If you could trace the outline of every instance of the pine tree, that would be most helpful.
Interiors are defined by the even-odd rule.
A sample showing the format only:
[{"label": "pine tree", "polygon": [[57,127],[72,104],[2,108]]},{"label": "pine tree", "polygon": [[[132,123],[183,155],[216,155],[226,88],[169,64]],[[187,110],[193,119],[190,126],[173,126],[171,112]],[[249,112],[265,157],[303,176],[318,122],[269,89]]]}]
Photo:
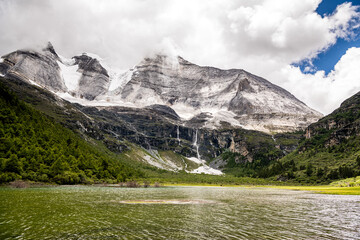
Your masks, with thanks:
[{"label": "pine tree", "polygon": [[18,155],[12,154],[11,154],[9,159],[6,161],[5,166],[5,172],[13,172],[19,174],[21,174],[22,170],[22,165],[20,161],[17,156]]},{"label": "pine tree", "polygon": [[306,174],[309,176],[311,176],[313,172],[313,168],[311,164],[309,164],[311,163],[307,164],[306,170]]}]

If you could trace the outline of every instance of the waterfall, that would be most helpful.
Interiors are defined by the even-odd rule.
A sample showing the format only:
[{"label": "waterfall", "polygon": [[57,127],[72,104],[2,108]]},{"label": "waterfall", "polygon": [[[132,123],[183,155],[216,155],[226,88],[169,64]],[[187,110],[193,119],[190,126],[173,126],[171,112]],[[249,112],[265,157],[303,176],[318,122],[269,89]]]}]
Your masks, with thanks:
[{"label": "waterfall", "polygon": [[181,145],[181,141],[179,137],[179,126],[177,126],[177,139],[179,143],[179,145]]},{"label": "waterfall", "polygon": [[201,160],[199,152],[199,147],[197,143],[198,131],[198,129],[196,129],[194,142],[193,145],[194,147],[195,145],[197,153],[197,157],[200,161]]},{"label": "waterfall", "polygon": [[275,140],[274,135],[271,136],[274,142],[276,143],[276,138]]},{"label": "waterfall", "polygon": [[146,139],[145,142],[148,146],[148,151],[151,151],[152,149],[150,144]]}]

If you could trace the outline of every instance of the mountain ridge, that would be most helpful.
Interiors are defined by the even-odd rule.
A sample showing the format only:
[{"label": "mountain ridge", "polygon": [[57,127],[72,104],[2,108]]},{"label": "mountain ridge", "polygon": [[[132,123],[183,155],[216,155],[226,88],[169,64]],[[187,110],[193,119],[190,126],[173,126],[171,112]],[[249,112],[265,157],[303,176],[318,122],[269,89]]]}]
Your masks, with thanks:
[{"label": "mountain ridge", "polygon": [[[101,106],[112,105],[143,107],[154,104],[170,106],[182,119],[189,120],[202,118],[202,123],[197,127],[214,128],[221,128],[221,122],[226,122],[236,127],[263,131],[268,133],[290,131],[304,129],[309,123],[314,122],[323,115],[308,107],[289,92],[260,77],[256,76],[241,69],[234,69],[224,70],[213,67],[202,67],[192,63],[180,57],[171,57],[163,55],[156,55],[152,58],[146,58],[133,68],[121,74],[111,72],[99,57],[85,53],[70,60],[64,58],[57,54],[54,47],[50,44],[43,50],[43,54],[37,53],[36,57],[31,57],[32,51],[13,52],[2,57],[3,61],[0,65],[0,72],[4,75],[16,74],[33,84],[38,84],[55,92],[62,98],[85,105]],[[29,66],[38,65],[44,59],[40,66],[47,70],[40,71],[38,67],[28,70]],[[58,65],[51,72],[51,67],[56,64]],[[9,60],[13,64],[7,64]]]}]

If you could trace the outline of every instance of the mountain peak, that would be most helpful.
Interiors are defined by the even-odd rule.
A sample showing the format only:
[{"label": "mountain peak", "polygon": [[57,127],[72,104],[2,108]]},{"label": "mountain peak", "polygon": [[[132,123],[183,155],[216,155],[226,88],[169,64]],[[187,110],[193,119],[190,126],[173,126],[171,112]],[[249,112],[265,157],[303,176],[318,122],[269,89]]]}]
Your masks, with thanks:
[{"label": "mountain peak", "polygon": [[47,47],[43,48],[43,51],[47,52],[45,51],[47,51],[55,55],[56,56],[58,56],[51,42],[49,41],[46,46]]},{"label": "mountain peak", "polygon": [[[73,57],[74,63],[70,65],[62,65],[61,59],[53,56],[57,56],[52,44],[49,42],[45,50],[53,54],[41,54],[36,58],[25,52],[14,52],[5,57],[15,65],[7,68],[6,73],[18,73],[22,76],[36,80],[36,83],[55,92],[66,91],[76,98],[85,98],[84,104],[99,105],[112,105],[135,106],[140,108],[155,104],[167,106],[175,111],[188,125],[195,121],[198,127],[217,128],[222,126],[221,122],[226,122],[236,127],[242,126],[247,129],[258,130],[266,132],[279,132],[296,130],[304,128],[310,123],[319,119],[322,115],[307,106],[285,90],[260,77],[251,74],[241,69],[224,70],[211,67],[203,67],[189,62],[176,54],[165,54],[161,52],[145,58],[134,68],[122,73],[115,74],[105,65],[103,60],[97,55],[88,53]],[[41,74],[46,72],[46,78]]]}]

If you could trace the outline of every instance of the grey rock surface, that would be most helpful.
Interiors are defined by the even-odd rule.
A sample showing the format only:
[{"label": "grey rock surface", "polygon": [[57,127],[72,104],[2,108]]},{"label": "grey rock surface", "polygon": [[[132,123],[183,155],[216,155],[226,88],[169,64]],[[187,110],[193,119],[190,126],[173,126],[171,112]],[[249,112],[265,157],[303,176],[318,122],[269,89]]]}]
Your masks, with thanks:
[{"label": "grey rock surface", "polygon": [[109,83],[109,76],[106,69],[102,66],[98,60],[84,54],[82,55],[73,57],[73,58],[78,66],[78,71],[82,73],[82,75],[79,81],[78,91],[77,94],[81,97],[89,100],[93,100],[97,96],[98,96],[107,92]]},{"label": "grey rock surface", "polygon": [[[162,104],[171,107],[181,116],[180,111],[185,108],[188,114],[194,113],[193,118],[198,114],[205,113],[210,114],[209,120],[214,121],[218,112],[230,112],[235,114],[234,120],[245,128],[270,132],[290,131],[304,128],[309,124],[319,119],[322,115],[318,112],[310,108],[287,91],[262,78],[240,69],[223,70],[211,67],[202,67],[191,63],[180,57],[172,57],[157,55],[153,58],[146,58],[136,66],[130,80],[122,87],[114,91],[115,95],[121,97],[122,101],[134,103],[135,105],[142,106],[149,104],[149,100],[156,104]],[[205,121],[203,127],[213,126]],[[231,121],[225,117],[222,121]],[[216,127],[220,125],[215,123]]]},{"label": "grey rock surface", "polygon": [[54,49],[50,42],[48,46],[41,51],[25,50],[19,50],[6,55],[1,57],[5,60],[1,64],[0,69],[2,70],[2,74],[6,76],[11,76],[21,78],[22,80],[40,85],[40,86],[53,91],[60,91],[64,92],[67,91],[64,81],[61,76],[59,67],[56,60],[60,60]]}]

